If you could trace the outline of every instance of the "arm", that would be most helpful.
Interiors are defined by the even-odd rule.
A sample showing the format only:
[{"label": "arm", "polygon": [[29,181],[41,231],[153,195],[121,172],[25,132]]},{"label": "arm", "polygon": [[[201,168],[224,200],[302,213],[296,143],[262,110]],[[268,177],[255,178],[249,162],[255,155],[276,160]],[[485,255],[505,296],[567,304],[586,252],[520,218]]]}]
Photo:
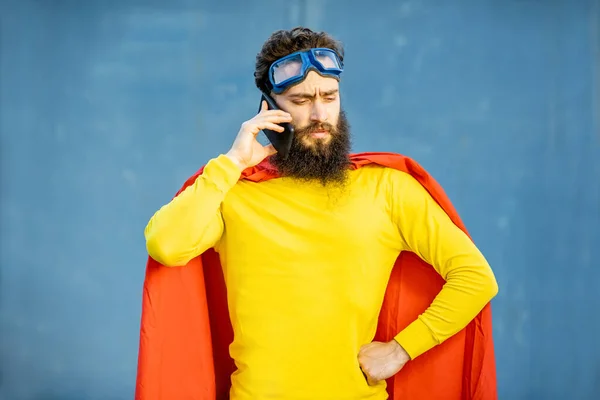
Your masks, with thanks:
[{"label": "arm", "polygon": [[241,168],[231,159],[223,154],[207,163],[202,174],[188,187],[170,202],[159,209],[151,218],[145,229],[146,246],[149,256],[166,266],[184,265],[192,259],[217,244],[222,234],[224,225],[220,210],[221,204],[225,196],[238,180],[241,174]]},{"label": "arm", "polygon": [[461,229],[457,227],[423,187],[410,175],[404,173],[394,174],[391,195],[392,217],[404,241],[404,248],[413,252],[430,264],[445,279],[446,283],[429,308],[405,329],[394,338],[413,359],[444,341],[464,328],[498,292],[497,282],[489,264],[473,242]]},{"label": "arm", "polygon": [[224,225],[220,209],[227,192],[237,183],[244,169],[256,165],[268,156],[277,153],[272,145],[263,146],[256,139],[257,133],[266,128],[281,132],[285,129],[279,123],[291,121],[291,115],[281,110],[268,110],[267,103],[263,100],[260,112],[251,119],[243,123],[229,152],[210,161],[196,181],[154,214],[145,229],[145,234],[147,251],[152,258],[166,266],[184,265],[208,249],[217,245],[223,233]]}]

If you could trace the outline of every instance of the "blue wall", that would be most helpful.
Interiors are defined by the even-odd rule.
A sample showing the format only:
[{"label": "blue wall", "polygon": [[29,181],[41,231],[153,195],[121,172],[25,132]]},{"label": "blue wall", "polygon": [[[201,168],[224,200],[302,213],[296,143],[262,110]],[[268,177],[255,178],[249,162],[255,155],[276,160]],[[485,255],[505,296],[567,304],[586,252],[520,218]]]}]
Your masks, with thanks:
[{"label": "blue wall", "polygon": [[274,30],[301,24],[331,32],[345,43],[347,52],[342,98],[355,134],[355,151],[396,151],[417,159],[443,184],[496,272],[501,291],[493,304],[500,399],[600,399],[600,295],[600,263],[597,253],[600,243],[600,0],[327,1],[323,0],[252,1],[32,0],[0,0],[0,183],[0,398],[10,400],[60,400],[131,399],[134,387],[141,294],[145,257],[143,229],[148,219],[202,163],[228,149],[241,123],[255,112],[259,98],[252,79],[254,57],[266,37]]}]

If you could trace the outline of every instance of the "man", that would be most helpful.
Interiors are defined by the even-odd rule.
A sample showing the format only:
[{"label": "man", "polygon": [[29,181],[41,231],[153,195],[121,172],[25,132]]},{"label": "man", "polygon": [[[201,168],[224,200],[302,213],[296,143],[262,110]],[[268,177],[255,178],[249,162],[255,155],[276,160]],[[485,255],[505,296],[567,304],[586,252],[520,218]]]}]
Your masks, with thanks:
[{"label": "man", "polygon": [[[228,311],[233,335],[228,351],[235,364],[231,377],[230,398],[236,400],[257,399],[387,399],[386,382],[419,358],[464,329],[497,294],[497,285],[489,264],[464,231],[458,227],[421,183],[409,172],[375,163],[352,168],[357,157],[350,155],[350,127],[340,104],[339,78],[343,69],[343,48],[329,34],[298,28],[273,33],[257,56],[255,79],[258,88],[272,96],[281,110],[268,110],[265,102],[257,115],[243,123],[229,151],[210,160],[173,200],[154,213],[145,230],[148,254],[165,274],[168,267],[191,268],[188,264],[212,249],[217,253],[226,286]],[[402,252],[415,254],[446,282],[429,306],[386,341],[374,341],[391,274]],[[263,128],[282,132],[281,123],[293,123],[296,132],[288,158],[280,157],[272,145],[263,146],[255,139]],[[138,376],[138,398],[197,398],[190,395],[197,388],[186,392],[162,386],[162,395],[141,394],[153,379]],[[148,295],[145,312],[150,319],[151,310],[165,295]],[[464,381],[473,378],[462,376],[447,384],[465,394]],[[156,323],[146,321],[142,327],[142,346]],[[256,171],[273,174],[270,179],[246,179]],[[201,290],[194,283],[180,280],[183,291]],[[461,360],[459,364],[446,365],[448,369],[462,368],[471,361]],[[224,333],[213,330],[212,342],[219,341]],[[473,345],[468,339],[462,347],[468,352]],[[182,310],[173,304],[169,312],[178,314]],[[140,369],[144,365],[147,352],[140,355]],[[173,376],[173,386],[182,386],[178,377]],[[408,290],[419,292],[419,282]],[[436,395],[431,381],[431,398]],[[410,304],[396,304],[398,310]],[[473,392],[460,398],[476,397]],[[488,392],[481,399],[496,395]],[[206,284],[207,292],[215,286]]]}]

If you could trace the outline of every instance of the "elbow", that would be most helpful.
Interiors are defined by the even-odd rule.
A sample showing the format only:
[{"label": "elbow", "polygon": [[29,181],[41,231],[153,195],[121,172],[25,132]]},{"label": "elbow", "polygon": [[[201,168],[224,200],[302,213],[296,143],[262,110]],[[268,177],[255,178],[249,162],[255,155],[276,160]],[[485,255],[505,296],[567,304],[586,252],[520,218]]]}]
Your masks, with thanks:
[{"label": "elbow", "polygon": [[485,301],[486,304],[490,302],[498,293],[499,289],[497,281],[494,275],[490,274],[486,279],[483,285],[483,289]]},{"label": "elbow", "polygon": [[167,241],[162,238],[158,235],[151,234],[146,236],[146,247],[148,254],[151,258],[159,263],[164,266],[171,267],[177,266],[181,264],[180,260],[176,253],[172,251],[172,246],[169,245]]}]

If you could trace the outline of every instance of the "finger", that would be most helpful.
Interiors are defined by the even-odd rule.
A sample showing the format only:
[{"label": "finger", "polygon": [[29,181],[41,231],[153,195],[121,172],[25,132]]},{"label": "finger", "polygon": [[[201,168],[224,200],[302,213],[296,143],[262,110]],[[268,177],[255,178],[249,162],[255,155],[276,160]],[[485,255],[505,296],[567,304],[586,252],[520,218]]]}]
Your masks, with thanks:
[{"label": "finger", "polygon": [[272,122],[268,122],[262,121],[264,122],[259,122],[249,123],[244,127],[243,131],[250,134],[254,137],[257,137],[261,130],[268,129],[282,133],[285,130],[282,126]]},{"label": "finger", "polygon": [[260,130],[264,129],[268,129],[282,133],[285,129],[282,126],[274,123],[268,122],[266,122],[262,124],[257,125],[259,126]]},{"label": "finger", "polygon": [[367,372],[366,373],[362,367],[361,368],[361,372],[366,380],[368,384],[368,385],[372,386],[376,384],[377,382],[377,380],[373,378]]},{"label": "finger", "polygon": [[265,124],[278,124],[291,123],[291,119],[281,116],[273,116],[275,117],[270,117],[258,119],[256,122],[257,125],[261,126]]},{"label": "finger", "polygon": [[367,375],[362,369],[361,367],[361,372],[368,384],[369,379]]},{"label": "finger", "polygon": [[292,120],[292,116],[288,113],[284,111],[280,110],[268,110],[263,112],[256,118],[262,118],[260,119],[269,118],[283,118],[287,120]]},{"label": "finger", "polygon": [[267,129],[278,132],[280,133],[284,131],[284,128],[280,125],[273,123],[267,122],[263,122],[263,123],[252,125],[246,132],[250,133],[254,138],[256,138],[260,132],[262,130]]}]

